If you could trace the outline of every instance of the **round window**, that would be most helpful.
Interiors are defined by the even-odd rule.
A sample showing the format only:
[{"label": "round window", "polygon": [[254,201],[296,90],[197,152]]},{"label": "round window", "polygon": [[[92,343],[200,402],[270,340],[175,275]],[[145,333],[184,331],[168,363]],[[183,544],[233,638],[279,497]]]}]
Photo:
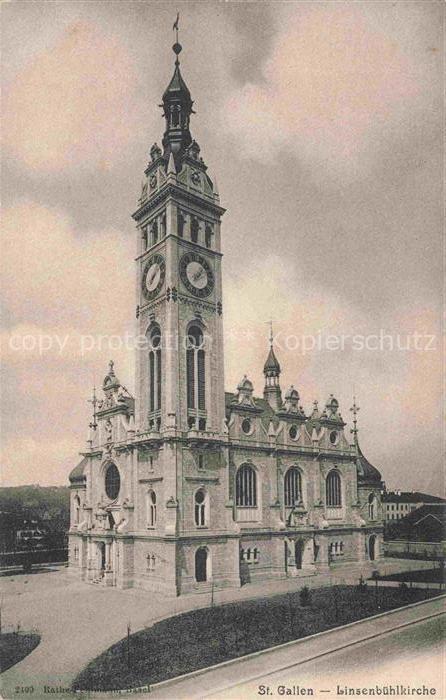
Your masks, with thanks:
[{"label": "round window", "polygon": [[242,421],[242,431],[246,434],[250,434],[252,427],[252,425],[250,419],[247,418]]},{"label": "round window", "polygon": [[300,432],[298,427],[296,425],[292,425],[289,429],[289,435],[292,440],[297,440],[299,437]]},{"label": "round window", "polygon": [[117,468],[114,464],[110,464],[110,465],[107,469],[105,477],[105,491],[108,498],[113,499],[117,498],[120,490],[120,476],[119,472]]},{"label": "round window", "polygon": [[195,501],[197,504],[201,504],[204,502],[205,498],[204,492],[201,490],[200,490],[196,493],[195,497]]},{"label": "round window", "polygon": [[329,437],[331,444],[336,445],[338,441],[338,435],[337,431],[331,431]]}]

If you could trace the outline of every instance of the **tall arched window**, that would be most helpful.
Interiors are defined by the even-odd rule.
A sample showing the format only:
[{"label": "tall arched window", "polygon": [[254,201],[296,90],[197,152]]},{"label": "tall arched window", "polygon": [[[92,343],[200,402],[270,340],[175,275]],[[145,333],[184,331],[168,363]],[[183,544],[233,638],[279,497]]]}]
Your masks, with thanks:
[{"label": "tall arched window", "polygon": [[206,495],[203,489],[199,489],[195,494],[194,502],[194,511],[195,525],[202,528],[206,523]]},{"label": "tall arched window", "polygon": [[161,351],[161,332],[159,326],[155,324],[150,330],[149,335],[149,345],[150,349],[149,356],[149,410],[153,412],[161,409],[162,382],[161,379],[162,368]]},{"label": "tall arched window", "polygon": [[208,580],[208,552],[206,548],[202,547],[196,550],[195,557],[195,578],[197,582],[204,582]]},{"label": "tall arched window", "polygon": [[342,506],[341,481],[340,476],[338,472],[332,469],[329,473],[326,479],[326,505],[331,507],[336,506]]},{"label": "tall arched window", "polygon": [[158,241],[158,224],[157,220],[154,220],[151,225],[151,245],[155,245]]},{"label": "tall arched window", "polygon": [[157,501],[156,494],[152,489],[147,495],[147,521],[148,527],[155,527],[156,523],[157,513],[157,507],[156,505]]},{"label": "tall arched window", "polygon": [[190,227],[191,238],[192,242],[196,243],[198,242],[199,228],[199,224],[198,220],[194,217],[192,217],[191,220],[191,229]]},{"label": "tall arched window", "polygon": [[205,353],[203,346],[204,340],[202,330],[197,326],[191,326],[188,332],[187,341],[186,359],[187,367],[187,404],[189,409],[205,410]]},{"label": "tall arched window", "polygon": [[293,467],[286,472],[284,484],[285,506],[292,507],[302,500],[302,490],[301,473],[297,468]]},{"label": "tall arched window", "polygon": [[80,498],[76,495],[73,500],[74,500],[74,524],[79,524],[80,516]]},{"label": "tall arched window", "polygon": [[242,465],[237,472],[236,479],[236,507],[257,507],[257,479],[255,470],[249,465]]}]

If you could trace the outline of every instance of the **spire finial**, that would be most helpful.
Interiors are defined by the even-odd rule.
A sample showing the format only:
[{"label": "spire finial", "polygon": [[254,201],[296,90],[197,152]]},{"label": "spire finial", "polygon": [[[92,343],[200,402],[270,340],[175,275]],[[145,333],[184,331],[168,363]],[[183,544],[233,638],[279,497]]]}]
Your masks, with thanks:
[{"label": "spire finial", "polygon": [[98,402],[98,400],[96,394],[96,388],[97,387],[93,386],[92,397],[91,399],[88,399],[88,402],[92,404],[93,408],[93,419],[91,423],[90,421],[89,427],[93,429],[94,430],[96,430],[97,426],[96,417],[96,406]]},{"label": "spire finial", "polygon": [[356,398],[357,397],[353,396],[353,404],[350,410],[353,414],[353,427],[350,431],[353,435],[354,445],[357,446],[358,444],[358,439],[357,416],[358,411],[359,413],[360,408],[356,403]]},{"label": "spire finial", "polygon": [[173,25],[173,30],[175,31],[176,35],[176,39],[174,44],[172,48],[174,52],[176,55],[175,65],[179,66],[179,60],[178,56],[182,49],[182,47],[178,40],[179,24],[179,12],[177,12],[177,16],[175,21]]},{"label": "spire finial", "polygon": [[109,374],[114,374],[114,362],[115,361],[111,360],[109,362]]},{"label": "spire finial", "polygon": [[270,347],[274,346],[273,345],[274,340],[273,327],[273,320],[271,319],[266,323],[268,324],[270,328],[269,339]]}]

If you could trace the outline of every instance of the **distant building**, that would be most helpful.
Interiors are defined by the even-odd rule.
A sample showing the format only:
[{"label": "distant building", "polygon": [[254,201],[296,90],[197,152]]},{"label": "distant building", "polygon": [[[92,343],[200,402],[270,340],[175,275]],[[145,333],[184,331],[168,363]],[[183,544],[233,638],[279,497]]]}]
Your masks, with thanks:
[{"label": "distant building", "polygon": [[446,556],[446,501],[422,505],[397,521],[388,523],[386,530],[388,540],[385,546],[387,554],[391,556],[406,556],[429,559],[434,558],[442,558]]},{"label": "distant building", "polygon": [[383,513],[385,518],[385,522],[399,520],[424,505],[433,504],[446,503],[445,499],[435,496],[415,491],[407,492],[398,490],[394,491],[387,491],[382,494]]}]

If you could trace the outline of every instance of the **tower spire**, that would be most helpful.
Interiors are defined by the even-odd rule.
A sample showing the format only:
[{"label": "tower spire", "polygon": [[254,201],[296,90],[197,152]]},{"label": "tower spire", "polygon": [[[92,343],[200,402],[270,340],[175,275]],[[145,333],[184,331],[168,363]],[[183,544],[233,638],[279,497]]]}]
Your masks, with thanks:
[{"label": "tower spire", "polygon": [[272,407],[276,409],[280,408],[282,401],[281,391],[279,381],[281,370],[280,365],[275,355],[274,348],[273,322],[271,320],[268,322],[270,326],[269,341],[270,346],[268,355],[264,367],[265,384],[264,391],[264,397]]},{"label": "tower spire", "polygon": [[191,143],[192,139],[189,129],[190,116],[193,112],[193,101],[188,88],[181,75],[179,55],[182,51],[182,47],[178,40],[179,24],[179,12],[173,26],[176,40],[172,47],[175,57],[175,66],[172,78],[162,98],[163,115],[166,121],[166,129],[163,137],[164,157],[167,164],[172,152],[177,170],[179,172],[180,161]]}]

